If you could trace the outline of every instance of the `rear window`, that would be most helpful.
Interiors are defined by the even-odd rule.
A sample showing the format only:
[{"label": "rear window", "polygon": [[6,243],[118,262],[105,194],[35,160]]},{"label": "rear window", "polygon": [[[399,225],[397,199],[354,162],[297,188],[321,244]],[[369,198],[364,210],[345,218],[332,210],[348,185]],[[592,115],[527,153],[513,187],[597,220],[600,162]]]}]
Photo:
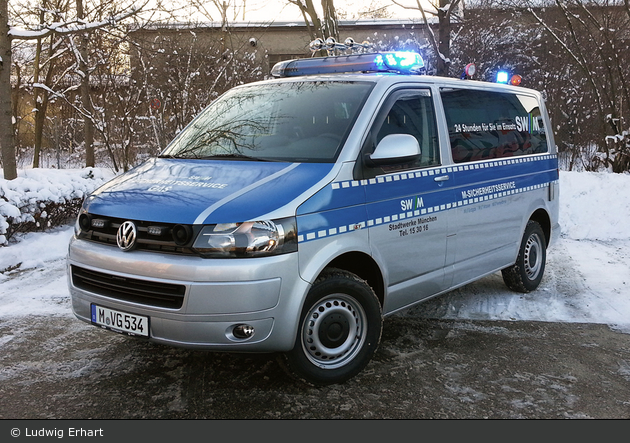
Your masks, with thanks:
[{"label": "rear window", "polygon": [[447,121],[452,154],[455,163],[544,153],[548,151],[545,129],[538,103],[535,97],[524,94],[518,94],[466,89],[441,89],[441,95]]}]

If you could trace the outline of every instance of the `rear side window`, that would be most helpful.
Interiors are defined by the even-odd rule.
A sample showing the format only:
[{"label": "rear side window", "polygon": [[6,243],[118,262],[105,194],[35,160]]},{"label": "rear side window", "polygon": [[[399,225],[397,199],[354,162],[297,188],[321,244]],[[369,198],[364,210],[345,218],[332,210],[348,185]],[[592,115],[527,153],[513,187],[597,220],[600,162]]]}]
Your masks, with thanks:
[{"label": "rear side window", "polygon": [[476,90],[452,89],[441,89],[441,95],[447,121],[452,154],[455,163],[544,153],[548,151],[546,136],[542,116],[536,98],[528,95]]}]

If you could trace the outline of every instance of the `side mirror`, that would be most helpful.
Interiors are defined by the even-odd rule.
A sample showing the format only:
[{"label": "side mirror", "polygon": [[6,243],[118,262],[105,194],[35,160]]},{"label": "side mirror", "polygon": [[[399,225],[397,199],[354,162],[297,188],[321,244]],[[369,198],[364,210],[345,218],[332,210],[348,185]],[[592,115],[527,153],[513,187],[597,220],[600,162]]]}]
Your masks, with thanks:
[{"label": "side mirror", "polygon": [[366,156],[366,163],[369,167],[381,165],[387,165],[412,162],[420,158],[421,154],[421,149],[416,138],[411,135],[405,134],[391,134],[386,136],[381,140],[372,154]]}]

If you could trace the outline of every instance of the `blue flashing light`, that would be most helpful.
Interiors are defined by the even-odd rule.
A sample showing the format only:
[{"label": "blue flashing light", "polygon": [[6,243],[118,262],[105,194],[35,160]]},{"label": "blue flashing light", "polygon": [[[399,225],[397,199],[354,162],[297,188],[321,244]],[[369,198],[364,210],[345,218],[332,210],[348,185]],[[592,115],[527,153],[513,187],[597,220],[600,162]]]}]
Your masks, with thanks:
[{"label": "blue flashing light", "polygon": [[381,71],[383,71],[387,69],[385,62],[383,58],[383,55],[379,54],[377,54],[374,58],[374,63],[376,67],[376,70]]},{"label": "blue flashing light", "polygon": [[420,55],[414,52],[395,52],[394,57],[398,59],[401,67],[407,68],[415,66],[424,67],[424,62]]},{"label": "blue flashing light", "polygon": [[400,59],[393,54],[389,53],[391,54],[386,54],[385,57],[386,65],[390,67],[394,67],[398,66]]},{"label": "blue flashing light", "polygon": [[508,83],[508,76],[509,78],[508,72],[504,71],[499,71],[497,74],[497,79],[496,81],[497,83],[506,84]]},{"label": "blue flashing light", "polygon": [[289,77],[305,75],[358,72],[394,72],[402,74],[420,74],[424,66],[423,58],[417,53],[413,52],[382,52],[384,53],[356,54],[291,60],[277,63],[273,68],[271,74],[275,77]]},{"label": "blue flashing light", "polygon": [[388,53],[376,54],[374,62],[379,71],[393,71],[403,73],[415,73],[414,70],[418,70],[424,68],[424,63],[422,58],[418,53],[412,52],[386,52]]}]

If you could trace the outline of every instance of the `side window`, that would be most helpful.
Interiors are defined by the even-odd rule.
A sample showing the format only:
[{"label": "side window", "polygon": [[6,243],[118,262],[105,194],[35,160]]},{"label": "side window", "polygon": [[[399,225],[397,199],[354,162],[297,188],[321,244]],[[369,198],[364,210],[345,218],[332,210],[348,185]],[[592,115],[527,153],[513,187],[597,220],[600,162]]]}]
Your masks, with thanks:
[{"label": "side window", "polygon": [[452,154],[454,162],[458,163],[497,158],[501,158],[548,152],[544,126],[537,100],[529,95],[475,90],[453,89],[442,89],[441,95],[447,121]]},{"label": "side window", "polygon": [[371,152],[385,136],[392,134],[406,134],[414,136],[417,140],[421,150],[421,157],[413,163],[395,164],[380,168],[382,173],[433,166],[440,164],[438,139],[432,98],[429,90],[397,91],[386,103],[378,117],[372,130]]},{"label": "side window", "polygon": [[363,161],[357,161],[355,166],[354,175],[355,179],[363,179],[372,178],[382,174],[440,165],[440,154],[433,100],[430,89],[417,89],[399,90],[392,93],[380,109],[364,143],[361,155],[365,156],[371,154],[382,139],[391,134],[407,134],[415,137],[421,150],[421,155],[416,161],[407,163],[394,163],[384,166],[369,166]]}]

